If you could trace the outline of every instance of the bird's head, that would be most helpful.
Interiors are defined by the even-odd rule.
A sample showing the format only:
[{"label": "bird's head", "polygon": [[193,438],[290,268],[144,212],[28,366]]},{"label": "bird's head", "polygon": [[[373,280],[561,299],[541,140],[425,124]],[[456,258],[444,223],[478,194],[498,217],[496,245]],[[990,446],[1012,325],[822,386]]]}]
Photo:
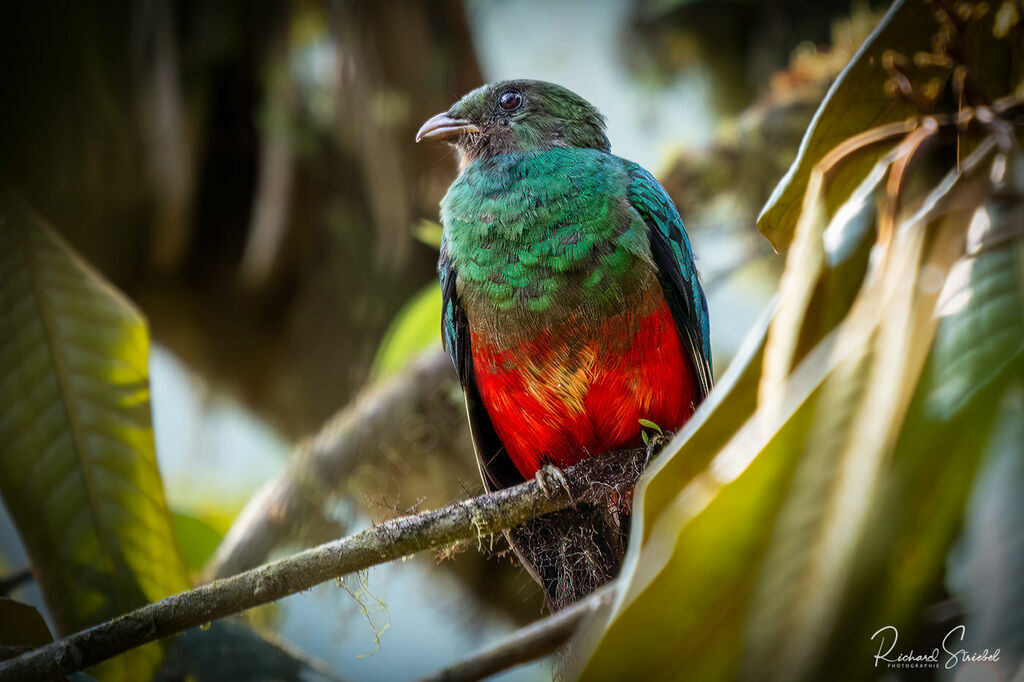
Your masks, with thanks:
[{"label": "bird's head", "polygon": [[530,80],[509,80],[485,85],[465,95],[448,110],[429,119],[418,131],[416,141],[428,139],[446,141],[459,149],[462,163],[503,153],[549,149],[555,147],[591,148],[605,151],[609,149],[603,117],[589,102],[565,88],[552,83]]}]

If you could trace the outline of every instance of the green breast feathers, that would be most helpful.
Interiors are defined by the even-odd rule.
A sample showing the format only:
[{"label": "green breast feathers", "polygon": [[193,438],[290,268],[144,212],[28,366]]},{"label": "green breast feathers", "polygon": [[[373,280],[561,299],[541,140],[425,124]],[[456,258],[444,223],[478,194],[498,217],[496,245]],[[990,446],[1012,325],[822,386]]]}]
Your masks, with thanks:
[{"label": "green breast feathers", "polygon": [[642,217],[630,206],[627,194],[629,165],[624,160],[599,150],[559,148],[524,154],[504,154],[472,162],[462,172],[440,204],[444,230],[443,248],[458,274],[457,290],[470,317],[487,326],[488,319],[498,325],[504,316],[533,317],[540,326],[546,318],[561,316],[573,309],[621,306],[643,280],[651,281],[655,271]]}]

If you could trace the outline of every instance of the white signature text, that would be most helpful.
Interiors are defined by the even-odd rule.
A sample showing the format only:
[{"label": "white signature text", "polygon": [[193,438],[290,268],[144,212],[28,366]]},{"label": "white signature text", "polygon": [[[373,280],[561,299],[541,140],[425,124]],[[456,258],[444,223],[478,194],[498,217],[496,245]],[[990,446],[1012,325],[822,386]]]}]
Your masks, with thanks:
[{"label": "white signature text", "polygon": [[964,641],[966,634],[966,625],[959,625],[950,630],[943,639],[939,647],[920,653],[912,650],[894,653],[898,639],[898,629],[894,626],[888,625],[879,629],[872,635],[871,640],[879,639],[878,653],[874,656],[875,668],[882,662],[888,664],[888,667],[922,667],[937,668],[941,663],[948,671],[963,663],[976,662],[998,662],[1000,655],[1000,648],[990,652],[987,648],[982,651],[968,651],[962,647],[956,648]]}]

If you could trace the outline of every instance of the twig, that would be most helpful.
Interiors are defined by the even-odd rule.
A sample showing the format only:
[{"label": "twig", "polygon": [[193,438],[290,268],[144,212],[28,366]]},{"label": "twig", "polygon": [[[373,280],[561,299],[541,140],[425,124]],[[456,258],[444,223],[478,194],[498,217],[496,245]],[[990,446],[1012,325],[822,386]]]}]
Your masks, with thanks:
[{"label": "twig", "polygon": [[603,590],[544,619],[523,627],[495,646],[477,653],[422,680],[421,682],[472,682],[519,665],[541,658],[554,652],[569,640],[576,631],[583,620],[611,603],[612,595],[609,591]]},{"label": "twig", "polygon": [[434,549],[456,542],[510,529],[530,519],[570,506],[574,501],[603,499],[602,487],[591,480],[591,473],[613,458],[634,456],[630,449],[592,458],[564,471],[569,486],[542,486],[536,480],[416,515],[398,518],[269,564],[174,595],[0,664],[0,680],[50,680],[89,667],[133,648],[313,587],[328,580],[420,551]]},{"label": "twig", "polygon": [[6,576],[0,577],[0,596],[4,596],[26,583],[32,580],[34,576],[30,567],[27,567]]}]

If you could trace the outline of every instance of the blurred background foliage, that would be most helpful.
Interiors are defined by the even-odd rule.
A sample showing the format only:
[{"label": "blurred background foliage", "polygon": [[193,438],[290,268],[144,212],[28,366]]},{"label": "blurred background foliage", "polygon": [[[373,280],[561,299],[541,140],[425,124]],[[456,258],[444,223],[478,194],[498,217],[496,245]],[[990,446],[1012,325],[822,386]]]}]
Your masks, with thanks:
[{"label": "blurred background foliage", "polygon": [[[57,636],[210,577],[225,576],[381,518],[480,492],[454,374],[439,347],[439,294],[435,280],[437,203],[455,172],[451,153],[411,143],[420,123],[484,80],[529,76],[563,83],[596,104],[607,116],[614,152],[648,166],[664,182],[686,221],[709,295],[718,390],[706,410],[660,458],[647,482],[618,601],[579,665],[586,677],[654,677],[786,679],[861,678],[873,652],[870,633],[891,621],[920,649],[966,618],[971,645],[1005,644],[1008,680],[1024,641],[1019,525],[1022,288],[1020,160],[972,128],[951,141],[872,145],[816,183],[811,169],[838,143],[875,125],[917,115],[919,107],[885,87],[904,66],[882,56],[934,51],[934,10],[918,0],[899,5],[822,105],[823,97],[887,10],[887,3],[678,0],[440,0],[417,3],[116,1],[11,5],[1,26],[0,187],[22,198],[5,200],[0,236],[1,493],[0,572],[4,593],[37,607]],[[483,557],[474,546],[378,568],[114,661],[91,674],[104,679],[257,679],[409,679],[428,672],[540,615],[540,591],[500,548]],[[1020,2],[973,3],[961,46],[990,102],[1022,80]],[[913,69],[913,84],[936,113],[958,108],[948,68],[929,63]],[[508,679],[545,679],[550,668],[536,664],[511,672]],[[882,198],[914,159],[895,205]],[[943,210],[925,211],[932,189]],[[108,281],[135,303],[110,297]]]}]

